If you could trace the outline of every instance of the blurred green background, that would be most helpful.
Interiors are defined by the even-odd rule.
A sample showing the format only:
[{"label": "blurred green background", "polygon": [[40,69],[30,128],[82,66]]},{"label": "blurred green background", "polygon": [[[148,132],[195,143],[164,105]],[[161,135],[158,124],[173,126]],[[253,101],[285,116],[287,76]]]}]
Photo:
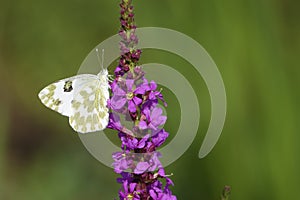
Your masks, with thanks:
[{"label": "blurred green background", "polygon": [[[232,187],[231,199],[249,200],[258,199],[288,200],[299,198],[300,175],[299,94],[299,55],[300,49],[299,0],[212,0],[208,1],[198,0],[175,1],[171,0],[135,0],[137,25],[141,27],[152,26],[170,28],[184,33],[196,40],[208,51],[218,66],[223,77],[227,92],[228,108],[226,123],[220,139],[213,151],[204,159],[198,159],[198,152],[210,119],[210,103],[208,91],[200,75],[196,76],[191,66],[183,60],[165,52],[146,50],[142,56],[141,63],[154,62],[166,64],[178,69],[191,83],[197,91],[201,109],[201,117],[200,128],[196,139],[186,153],[172,165],[166,168],[167,173],[175,173],[172,178],[175,183],[173,191],[179,199],[202,199],[209,200],[218,199],[224,184]],[[46,85],[56,80],[76,74],[81,63],[89,52],[99,43],[117,32],[119,28],[118,20],[119,14],[118,1],[50,0],[0,0],[0,192],[0,200],[41,200],[114,199],[120,186],[115,180],[117,176],[111,169],[104,166],[90,155],[68,125],[66,118],[45,108],[37,98],[37,93]],[[170,94],[165,94],[169,105],[167,109],[169,118],[166,128],[170,133],[175,132],[178,121],[177,105]]]}]

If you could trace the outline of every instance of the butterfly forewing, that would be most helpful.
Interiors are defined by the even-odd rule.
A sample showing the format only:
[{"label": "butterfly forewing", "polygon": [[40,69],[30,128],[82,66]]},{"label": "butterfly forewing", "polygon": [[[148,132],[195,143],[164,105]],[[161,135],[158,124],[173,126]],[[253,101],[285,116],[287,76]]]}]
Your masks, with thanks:
[{"label": "butterfly forewing", "polygon": [[43,104],[51,109],[60,113],[65,116],[70,116],[72,113],[71,106],[71,101],[73,97],[74,93],[74,91],[69,88],[68,92],[64,91],[64,88],[68,80],[63,80],[59,81],[49,85],[42,90],[41,91],[38,95]]}]

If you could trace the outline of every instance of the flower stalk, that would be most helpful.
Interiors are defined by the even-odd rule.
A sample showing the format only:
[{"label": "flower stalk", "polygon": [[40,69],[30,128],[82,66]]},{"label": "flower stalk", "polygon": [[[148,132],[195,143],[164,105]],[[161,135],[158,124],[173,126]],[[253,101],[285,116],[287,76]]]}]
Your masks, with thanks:
[{"label": "flower stalk", "polygon": [[231,191],[231,187],[229,186],[225,186],[222,193],[221,198],[221,200],[229,200],[229,198]]},{"label": "flower stalk", "polygon": [[[157,88],[155,81],[149,81],[144,77],[145,73],[138,64],[142,51],[136,48],[138,41],[132,3],[132,0],[121,0],[120,7],[120,22],[121,26],[119,34],[121,38],[120,46],[121,54],[119,63],[114,72],[115,78],[111,85],[112,95],[108,103],[110,110],[110,119],[108,127],[118,131],[118,135],[122,143],[120,152],[115,152],[113,155],[114,162],[113,164],[115,172],[122,176],[116,180],[123,185],[119,192],[119,198],[122,200],[156,200],[160,199],[169,200],[175,200],[177,196],[174,196],[169,188],[173,183],[171,179],[166,175],[163,167],[159,159],[162,155],[156,149],[162,145],[170,134],[162,128],[167,119],[159,105],[159,101],[167,106],[162,94]],[[163,178],[165,183],[162,182]]]}]

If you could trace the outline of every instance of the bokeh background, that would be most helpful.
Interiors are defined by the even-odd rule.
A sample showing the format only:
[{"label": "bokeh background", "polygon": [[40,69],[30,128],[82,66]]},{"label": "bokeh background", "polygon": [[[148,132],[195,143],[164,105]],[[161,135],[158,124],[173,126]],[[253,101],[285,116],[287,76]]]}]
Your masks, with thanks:
[{"label": "bokeh background", "polygon": [[[182,59],[166,52],[150,50],[145,50],[140,63],[155,62],[166,64],[175,68],[187,78],[197,91],[201,109],[201,118],[199,132],[193,144],[181,158],[166,168],[167,173],[173,173],[172,179],[176,182],[173,190],[179,199],[193,199],[218,200],[224,185],[230,185],[232,189],[231,199],[250,200],[282,200],[299,199],[300,171],[299,78],[300,80],[299,59],[300,45],[299,2],[295,0],[212,0],[208,1],[198,0],[175,1],[171,0],[135,0],[137,25],[141,27],[152,26],[170,28],[184,33],[196,40],[208,51],[218,66],[223,77],[227,92],[228,108],[226,123],[220,139],[213,151],[205,158],[200,160],[197,155],[210,119],[210,98],[206,87],[200,75],[195,74],[192,67]],[[115,180],[117,176],[112,169],[104,166],[90,155],[69,126],[66,118],[45,108],[38,100],[37,93],[46,85],[56,80],[76,74],[77,70],[88,53],[99,43],[117,32],[119,28],[118,19],[119,15],[118,0],[89,0],[0,0],[0,199],[7,200],[48,200],[114,199],[120,186]],[[169,120],[165,127],[171,134],[175,133],[179,118],[177,104],[170,91],[164,90],[169,105],[167,109]]]}]

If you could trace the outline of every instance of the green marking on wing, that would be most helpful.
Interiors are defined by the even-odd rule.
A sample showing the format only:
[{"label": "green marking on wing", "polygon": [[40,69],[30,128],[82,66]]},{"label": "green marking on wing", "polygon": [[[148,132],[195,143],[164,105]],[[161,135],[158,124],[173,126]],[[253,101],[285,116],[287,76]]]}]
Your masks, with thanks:
[{"label": "green marking on wing", "polygon": [[52,91],[53,91],[53,93],[56,88],[57,87],[53,84],[50,85],[46,88],[51,92]]},{"label": "green marking on wing", "polygon": [[72,103],[72,107],[76,110],[78,110],[81,104],[81,103],[75,100],[71,100],[73,101],[70,103]]},{"label": "green marking on wing", "polygon": [[88,98],[89,94],[87,91],[83,90],[82,91],[81,90],[79,94],[84,98]]}]

